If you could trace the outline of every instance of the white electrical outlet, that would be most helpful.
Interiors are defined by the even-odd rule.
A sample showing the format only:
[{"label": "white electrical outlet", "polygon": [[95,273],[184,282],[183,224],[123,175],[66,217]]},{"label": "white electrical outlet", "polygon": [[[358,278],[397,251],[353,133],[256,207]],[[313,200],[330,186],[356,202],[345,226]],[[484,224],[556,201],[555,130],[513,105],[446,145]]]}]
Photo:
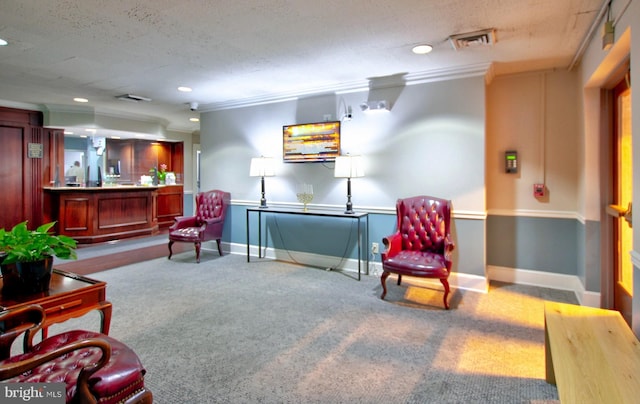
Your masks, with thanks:
[{"label": "white electrical outlet", "polygon": [[375,242],[373,242],[371,246],[371,252],[374,254],[378,254],[379,252],[379,244]]}]

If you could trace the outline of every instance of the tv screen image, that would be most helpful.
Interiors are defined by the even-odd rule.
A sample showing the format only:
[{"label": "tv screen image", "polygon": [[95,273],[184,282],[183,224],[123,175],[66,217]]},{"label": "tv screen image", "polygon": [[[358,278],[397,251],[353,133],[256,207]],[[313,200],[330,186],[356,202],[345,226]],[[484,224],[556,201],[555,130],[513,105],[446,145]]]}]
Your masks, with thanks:
[{"label": "tv screen image", "polygon": [[322,162],[335,161],[335,158],[340,155],[340,121],[330,121],[328,122],[323,122],[287,125],[283,126],[283,158],[284,162]]}]

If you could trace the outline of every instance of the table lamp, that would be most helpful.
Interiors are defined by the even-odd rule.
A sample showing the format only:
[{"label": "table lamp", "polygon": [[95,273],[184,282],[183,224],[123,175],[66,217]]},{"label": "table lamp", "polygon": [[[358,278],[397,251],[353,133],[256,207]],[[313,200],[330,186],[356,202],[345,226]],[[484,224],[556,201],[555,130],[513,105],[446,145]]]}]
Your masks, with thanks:
[{"label": "table lamp", "polygon": [[353,214],[354,212],[352,208],[351,195],[351,178],[362,177],[364,176],[364,170],[361,156],[352,156],[347,154],[347,155],[337,157],[335,163],[334,177],[339,178],[347,178],[347,199],[345,214]]},{"label": "table lamp", "polygon": [[270,177],[275,176],[275,160],[271,157],[267,157],[261,156],[260,158],[251,158],[250,173],[250,177],[261,177],[261,193],[260,208],[267,208],[266,200],[265,195],[265,181],[264,177]]}]

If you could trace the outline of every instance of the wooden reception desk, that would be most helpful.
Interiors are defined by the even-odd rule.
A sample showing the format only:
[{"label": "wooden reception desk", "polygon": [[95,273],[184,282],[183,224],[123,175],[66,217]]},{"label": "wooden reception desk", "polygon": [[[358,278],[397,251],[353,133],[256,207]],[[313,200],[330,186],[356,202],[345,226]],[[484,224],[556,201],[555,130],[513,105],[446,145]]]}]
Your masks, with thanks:
[{"label": "wooden reception desk", "polygon": [[44,187],[44,201],[46,221],[57,221],[56,232],[73,238],[79,243],[88,244],[154,234],[159,231],[158,216],[158,196],[166,196],[172,201],[179,201],[179,206],[163,207],[160,211],[164,213],[166,223],[170,222],[167,218],[167,212],[172,216],[182,215],[182,185],[176,186],[117,186],[95,187]]}]

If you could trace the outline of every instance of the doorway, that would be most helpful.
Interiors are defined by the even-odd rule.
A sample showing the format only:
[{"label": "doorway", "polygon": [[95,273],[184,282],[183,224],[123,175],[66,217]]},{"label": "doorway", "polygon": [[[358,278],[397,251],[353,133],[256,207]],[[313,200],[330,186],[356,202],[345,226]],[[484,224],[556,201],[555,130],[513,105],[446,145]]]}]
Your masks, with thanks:
[{"label": "doorway", "polygon": [[612,90],[612,119],[613,124],[612,137],[612,165],[613,181],[612,204],[609,209],[619,214],[613,216],[613,249],[614,253],[613,274],[613,297],[614,309],[620,312],[630,326],[632,321],[633,275],[633,268],[630,253],[633,249],[633,232],[631,227],[633,179],[632,160],[631,105],[631,92],[630,77],[627,69],[625,76]]}]

